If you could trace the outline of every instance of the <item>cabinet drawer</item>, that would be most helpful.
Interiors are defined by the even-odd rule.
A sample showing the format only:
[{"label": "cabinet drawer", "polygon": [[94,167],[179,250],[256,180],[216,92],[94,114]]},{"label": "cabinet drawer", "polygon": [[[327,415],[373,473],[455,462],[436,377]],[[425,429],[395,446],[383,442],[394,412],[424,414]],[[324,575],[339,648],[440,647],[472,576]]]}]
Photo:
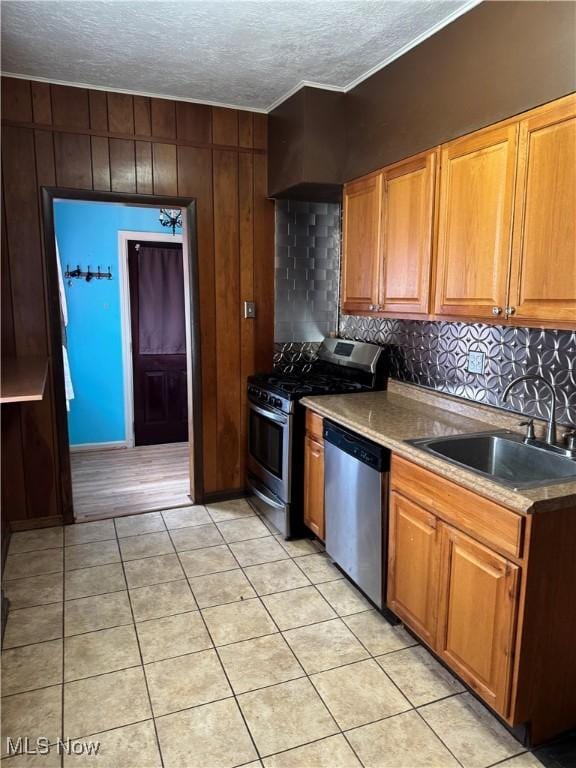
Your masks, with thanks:
[{"label": "cabinet drawer", "polygon": [[323,442],[323,417],[308,409],[306,412],[306,433],[312,438],[320,442]]},{"label": "cabinet drawer", "polygon": [[393,489],[422,504],[440,518],[496,547],[501,551],[517,557],[522,555],[524,520],[521,516],[450,481],[393,454],[391,480]]}]

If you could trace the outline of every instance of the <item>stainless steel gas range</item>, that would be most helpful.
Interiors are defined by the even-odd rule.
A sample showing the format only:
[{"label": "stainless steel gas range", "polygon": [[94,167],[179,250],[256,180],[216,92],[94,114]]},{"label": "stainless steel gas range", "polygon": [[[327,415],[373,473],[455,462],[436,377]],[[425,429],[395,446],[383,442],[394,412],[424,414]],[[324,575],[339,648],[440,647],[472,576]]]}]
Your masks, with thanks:
[{"label": "stainless steel gas range", "polygon": [[287,538],[302,534],[303,520],[304,409],[299,402],[301,398],[310,395],[353,393],[385,388],[387,370],[385,350],[381,346],[360,342],[327,338],[322,343],[310,371],[299,376],[287,376],[275,373],[253,376],[248,379],[249,427],[248,484],[254,495],[254,502],[260,512]]}]

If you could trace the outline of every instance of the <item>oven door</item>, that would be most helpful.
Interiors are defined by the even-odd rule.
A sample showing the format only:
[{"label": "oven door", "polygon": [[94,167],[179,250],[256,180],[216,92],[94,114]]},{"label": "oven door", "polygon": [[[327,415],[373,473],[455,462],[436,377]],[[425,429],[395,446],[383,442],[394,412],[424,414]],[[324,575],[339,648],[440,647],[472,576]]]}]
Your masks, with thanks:
[{"label": "oven door", "polygon": [[251,473],[283,501],[290,502],[291,478],[291,463],[292,415],[286,414],[261,404],[249,401],[249,444],[248,467]]}]

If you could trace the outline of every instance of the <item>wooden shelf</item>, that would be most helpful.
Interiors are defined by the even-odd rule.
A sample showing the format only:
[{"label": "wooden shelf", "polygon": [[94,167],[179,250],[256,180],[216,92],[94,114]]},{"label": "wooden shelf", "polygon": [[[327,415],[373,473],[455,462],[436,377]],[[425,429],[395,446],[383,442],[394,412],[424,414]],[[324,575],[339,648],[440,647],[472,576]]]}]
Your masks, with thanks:
[{"label": "wooden shelf", "polygon": [[47,373],[48,361],[46,357],[30,357],[6,358],[2,360],[0,397],[0,404],[36,401],[42,400],[44,392]]}]

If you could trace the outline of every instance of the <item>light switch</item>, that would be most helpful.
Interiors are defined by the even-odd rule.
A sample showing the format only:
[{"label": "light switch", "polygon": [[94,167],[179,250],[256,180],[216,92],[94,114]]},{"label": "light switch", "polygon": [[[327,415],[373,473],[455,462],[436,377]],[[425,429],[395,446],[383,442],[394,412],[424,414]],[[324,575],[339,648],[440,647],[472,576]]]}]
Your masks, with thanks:
[{"label": "light switch", "polygon": [[256,309],[255,302],[251,301],[244,301],[244,319],[256,318]]}]

